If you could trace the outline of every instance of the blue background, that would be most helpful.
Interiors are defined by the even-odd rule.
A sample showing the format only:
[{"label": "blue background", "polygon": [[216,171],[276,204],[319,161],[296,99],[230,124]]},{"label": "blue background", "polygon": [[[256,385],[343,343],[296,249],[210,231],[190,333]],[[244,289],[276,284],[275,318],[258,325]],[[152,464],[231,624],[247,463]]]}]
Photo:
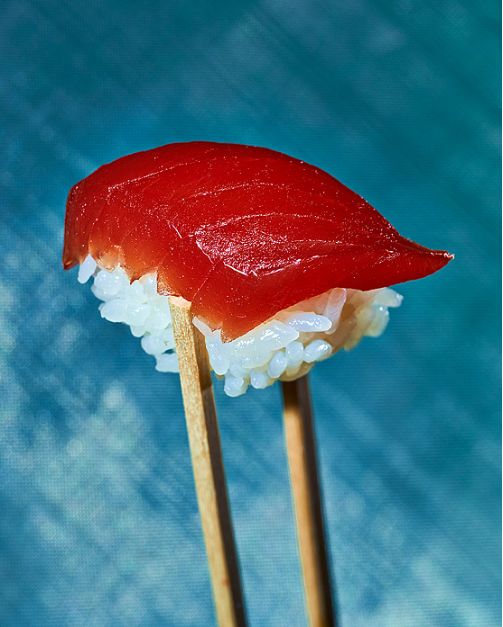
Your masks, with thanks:
[{"label": "blue background", "polygon": [[[129,2],[6,0],[1,11],[0,158],[2,262],[0,266],[0,623],[2,627],[212,625],[214,618],[177,378],[159,374],[125,327],[101,321],[90,289],[77,285],[75,271],[64,274],[60,263],[65,197],[70,186],[99,165],[127,153],[173,141],[207,139],[266,145],[320,165],[366,197],[404,234],[423,243],[455,251],[457,259],[436,276],[399,287],[406,299],[381,340],[366,340],[355,350],[317,366],[312,381],[330,540],[343,627],[490,626],[500,625],[499,336],[499,9],[495,1],[329,0]],[[283,441],[278,387],[233,400],[224,397],[217,383],[217,400],[250,623],[262,627],[306,624]]]}]

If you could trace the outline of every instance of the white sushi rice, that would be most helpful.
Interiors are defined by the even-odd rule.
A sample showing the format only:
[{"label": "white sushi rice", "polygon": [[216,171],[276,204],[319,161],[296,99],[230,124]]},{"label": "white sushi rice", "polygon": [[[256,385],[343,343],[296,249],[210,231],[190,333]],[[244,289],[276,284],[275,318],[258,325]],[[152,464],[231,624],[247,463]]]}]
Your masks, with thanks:
[{"label": "white sushi rice", "polygon": [[[197,316],[192,321],[204,336],[211,366],[216,375],[225,379],[224,389],[227,395],[234,397],[245,393],[249,386],[260,389],[270,386],[277,380],[294,380],[309,371],[315,363],[326,359],[339,350],[353,348],[363,336],[377,337],[385,330],[389,317],[388,308],[400,306],[403,297],[390,288],[369,291],[335,288],[318,296],[301,302],[280,312],[244,335],[229,342],[222,342],[221,329],[213,329]],[[163,372],[178,372],[178,367],[168,297],[157,293],[156,274],[148,274],[131,283],[125,271],[119,267],[111,271],[99,267],[90,255],[79,267],[78,282],[85,283],[93,276],[92,292],[101,302],[99,309],[102,317],[112,322],[128,324],[133,335],[141,339],[142,349],[156,359],[156,370]]]}]

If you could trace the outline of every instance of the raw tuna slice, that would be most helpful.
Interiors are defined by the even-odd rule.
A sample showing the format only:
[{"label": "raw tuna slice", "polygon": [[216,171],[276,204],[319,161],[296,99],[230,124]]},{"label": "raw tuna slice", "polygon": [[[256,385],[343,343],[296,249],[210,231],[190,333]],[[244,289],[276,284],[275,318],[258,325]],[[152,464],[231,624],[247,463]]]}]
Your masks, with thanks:
[{"label": "raw tuna slice", "polygon": [[159,293],[180,295],[192,303],[192,311],[215,328],[222,328],[226,340],[238,337],[287,307],[335,287],[368,290],[423,277],[437,271],[453,258],[448,252],[428,249],[403,237],[368,203],[330,175],[312,165],[269,149],[232,144],[205,142],[173,144],[126,156],[100,168],[72,188],[68,197],[63,262],[65,268],[70,268],[90,255],[105,268],[123,267],[132,280],[151,272],[157,272]]}]

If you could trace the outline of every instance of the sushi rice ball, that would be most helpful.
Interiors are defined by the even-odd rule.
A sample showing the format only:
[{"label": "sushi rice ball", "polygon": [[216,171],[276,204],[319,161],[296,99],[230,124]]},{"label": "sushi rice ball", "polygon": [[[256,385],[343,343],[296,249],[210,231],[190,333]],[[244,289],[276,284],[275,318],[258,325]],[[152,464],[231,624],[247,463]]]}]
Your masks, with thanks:
[{"label": "sushi rice ball", "polygon": [[[341,349],[348,350],[356,346],[364,336],[377,337],[383,333],[389,321],[389,308],[399,307],[403,297],[389,287],[367,291],[335,288],[281,311],[243,335],[230,341],[223,341],[221,329],[213,328],[201,317],[193,317],[193,323],[204,337],[211,367],[217,376],[224,379],[224,389],[227,396],[236,397],[245,393],[249,388],[264,389],[278,380],[291,381],[305,375],[317,362],[325,360]],[[119,266],[112,270],[104,269],[89,254],[79,267],[78,280],[83,284],[93,279],[92,292],[102,302],[99,306],[100,315],[108,321],[129,325],[132,335],[141,339],[141,346],[145,352],[155,358],[155,368],[160,372],[179,372],[168,297],[157,292],[157,278],[155,273],[147,274],[131,283],[125,270]]]}]

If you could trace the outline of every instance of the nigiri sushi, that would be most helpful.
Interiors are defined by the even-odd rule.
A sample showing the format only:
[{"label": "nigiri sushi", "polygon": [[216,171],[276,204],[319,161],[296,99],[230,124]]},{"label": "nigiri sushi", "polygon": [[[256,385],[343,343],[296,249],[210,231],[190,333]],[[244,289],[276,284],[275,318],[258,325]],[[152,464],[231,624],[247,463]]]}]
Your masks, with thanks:
[{"label": "nigiri sushi", "polygon": [[191,303],[194,324],[204,336],[212,370],[225,379],[224,390],[230,396],[240,396],[251,386],[260,390],[279,380],[294,380],[337,351],[354,347],[363,336],[380,336],[388,322],[388,309],[401,305],[402,297],[388,286],[426,276],[445,266],[453,257],[443,250],[431,250],[401,236],[372,206],[325,171],[297,159],[266,148],[210,142],[174,143],[126,156],[100,168],[71,188],[67,202],[63,263],[65,270],[80,263],[78,279],[82,284],[93,277],[92,292],[101,300],[100,315],[108,321],[126,323],[147,353],[155,357],[157,371],[176,372],[178,368],[168,300],[168,295],[179,295]]}]

